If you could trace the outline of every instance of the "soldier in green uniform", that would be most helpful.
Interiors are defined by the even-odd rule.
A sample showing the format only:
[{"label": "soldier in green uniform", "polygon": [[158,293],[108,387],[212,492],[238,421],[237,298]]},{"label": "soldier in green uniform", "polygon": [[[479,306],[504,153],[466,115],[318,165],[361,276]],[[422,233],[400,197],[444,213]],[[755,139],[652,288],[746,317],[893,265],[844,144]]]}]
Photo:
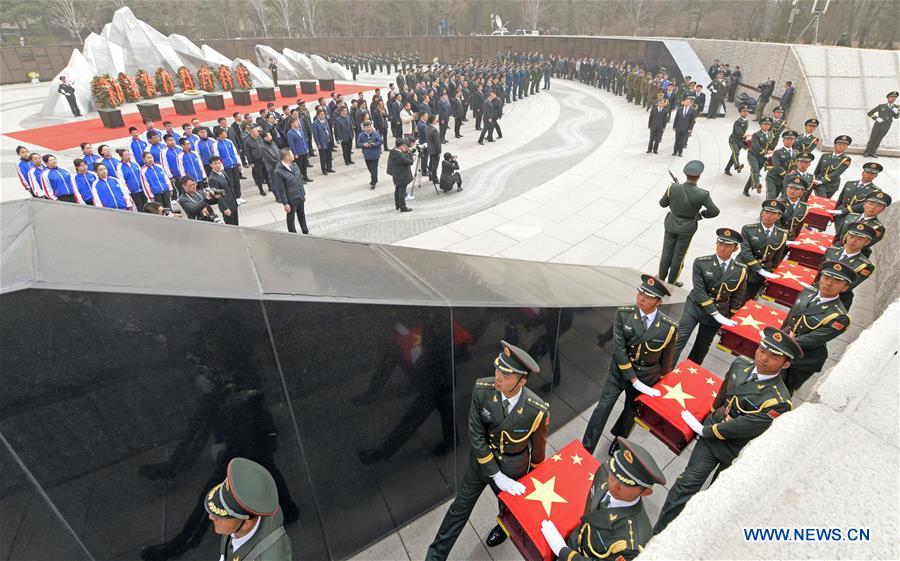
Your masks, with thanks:
[{"label": "soldier in green uniform", "polygon": [[773,151],[772,158],[772,166],[767,166],[766,181],[766,199],[778,199],[783,191],[783,180],[786,175],[796,167],[796,158],[798,154],[793,147],[795,141],[797,137],[797,132],[790,130],[782,132],[781,138],[784,146]]},{"label": "soldier in green uniform", "polygon": [[692,496],[699,492],[709,475],[714,471],[719,472],[729,467],[744,446],[767,430],[776,417],[792,410],[792,402],[781,373],[804,355],[801,347],[787,332],[767,326],[753,359],[741,356],[733,361],[718,391],[710,413],[702,423],[686,410],[682,412],[682,418],[699,436],[684,472],[679,476],[669,492],[653,530],[656,535],[678,516]]},{"label": "soldier in green uniform", "polygon": [[[856,274],[856,280],[851,283],[848,290],[840,294],[840,299],[848,313],[854,299],[854,290],[874,273],[876,267],[862,252],[876,237],[875,229],[870,225],[863,222],[855,222],[848,225],[843,246],[832,246],[827,249],[823,257],[823,265],[827,262],[838,262],[851,267]],[[815,282],[819,282],[822,272],[821,265]]]},{"label": "soldier in green uniform", "polygon": [[[527,352],[502,340],[501,350],[494,362],[494,377],[477,379],[473,391],[468,423],[469,439],[472,449],[467,469],[458,487],[457,495],[447,512],[426,556],[426,561],[434,561],[446,559],[485,487],[489,485],[496,494],[503,491],[520,496],[526,488],[516,480],[544,461],[549,422],[549,405],[525,386],[529,375],[540,372],[539,366]],[[486,542],[491,547],[501,544],[508,536],[499,523],[490,533]]]},{"label": "soldier in green uniform", "polygon": [[728,139],[729,148],[731,156],[725,168],[725,174],[730,176],[732,175],[730,171],[732,167],[740,174],[744,166],[740,162],[740,152],[744,147],[744,140],[749,124],[748,115],[750,110],[746,105],[742,105],[739,111],[740,117],[734,121],[732,131]]},{"label": "soldier in green uniform", "polygon": [[204,504],[216,533],[222,536],[220,547],[220,559],[235,561],[290,561],[292,557],[291,542],[283,527],[283,515],[278,503],[278,491],[272,475],[260,464],[244,458],[234,458],[228,465],[226,479],[212,488],[205,496]]},{"label": "soldier in green uniform", "polygon": [[860,180],[846,182],[837,200],[835,209],[829,211],[834,217],[836,232],[840,229],[848,214],[862,212],[862,208],[865,201],[871,193],[882,191],[879,187],[874,184],[874,180],[884,168],[880,164],[873,162],[864,163]]},{"label": "soldier in green uniform", "polygon": [[785,210],[780,219],[781,226],[788,232],[788,245],[792,245],[790,241],[795,240],[801,229],[804,221],[808,213],[808,205],[802,201],[802,195],[806,192],[807,184],[805,179],[798,175],[794,175],[790,180],[786,180],[785,185],[785,192],[779,200],[783,203]]},{"label": "soldier in green uniform", "polygon": [[625,77],[625,83],[626,101],[630,103],[633,99],[634,93],[633,86],[636,75],[636,71],[633,69],[626,72]]},{"label": "soldier in green uniform", "polygon": [[[604,388],[583,436],[582,443],[593,455],[609,416],[620,394],[626,392],[625,407],[611,431],[613,435],[627,437],[633,428],[635,414],[632,401],[641,393],[655,397],[660,395],[660,391],[652,387],[665,374],[672,369],[677,326],[676,322],[657,309],[662,299],[671,294],[661,281],[643,273],[636,295],[636,305],[617,308],[614,320],[612,337],[614,346]],[[609,450],[611,456],[618,443],[614,440]]]},{"label": "soldier in green uniform", "polygon": [[552,521],[543,520],[541,530],[551,549],[560,561],[583,561],[604,559],[630,561],[639,555],[652,537],[652,527],[641,498],[651,495],[655,484],[664,485],[667,479],[650,453],[642,447],[619,436],[617,451],[595,471],[591,489],[586,501],[580,524],[576,526],[565,541]]},{"label": "soldier in green uniform", "polygon": [[713,119],[717,117],[720,109],[724,110],[724,102],[728,87],[727,83],[724,79],[722,72],[719,72],[713,80],[709,83],[707,87],[710,91],[710,102],[707,119]]},{"label": "soldier in green uniform", "polygon": [[801,200],[805,203],[811,195],[813,191],[815,177],[808,170],[812,160],[814,159],[814,155],[800,152],[796,159],[796,169],[788,173],[785,177],[783,182],[786,186],[792,184],[797,177],[805,181],[806,187],[801,195]]},{"label": "soldier in green uniform", "polygon": [[533,64],[531,71],[531,86],[532,92],[530,93],[536,94],[540,92],[539,88],[541,81],[542,74],[543,74],[541,66],[537,64]]},{"label": "soldier in green uniform", "polygon": [[847,135],[840,135],[835,138],[833,152],[829,154],[824,154],[819,160],[814,173],[816,186],[814,188],[816,195],[831,198],[837,192],[840,185],[840,177],[849,167],[852,159],[844,153],[853,140]]},{"label": "soldier in green uniform", "polygon": [[875,232],[875,237],[861,252],[867,257],[871,256],[872,247],[883,239],[886,229],[877,217],[891,204],[892,198],[888,194],[879,191],[869,195],[863,205],[863,212],[859,214],[853,213],[847,216],[845,220],[842,228],[838,230],[832,243],[839,246],[843,245],[843,240],[848,230],[847,225],[856,222],[863,222],[871,226]]},{"label": "soldier in green uniform", "polygon": [[867,112],[867,116],[875,122],[873,126],[864,152],[863,157],[868,157],[877,158],[877,151],[882,140],[891,127],[893,120],[900,119],[900,107],[895,103],[898,96],[898,91],[892,91],[887,94],[887,99],[886,103],[881,104]]},{"label": "soldier in green uniform", "polygon": [[818,146],[819,142],[819,138],[813,135],[819,124],[818,119],[812,118],[805,121],[804,132],[800,134],[795,144],[795,147],[799,153],[804,153],[811,154]]},{"label": "soldier in green uniform", "polygon": [[669,210],[664,223],[665,228],[664,241],[660,262],[659,278],[679,287],[683,285],[678,279],[688,247],[697,228],[697,223],[703,218],[713,218],[720,213],[719,208],[714,204],[708,191],[698,187],[697,182],[704,169],[703,163],[697,160],[692,160],[682,169],[687,177],[684,183],[672,183],[659,202],[660,206]]},{"label": "soldier in green uniform", "polygon": [[783,118],[784,110],[781,106],[777,106],[773,111],[772,124],[772,131],[777,143],[777,140],[785,129],[786,123]]},{"label": "soldier in green uniform", "polygon": [[751,146],[748,152],[748,161],[750,165],[750,175],[743,189],[743,195],[749,197],[749,191],[752,187],[760,194],[762,187],[760,181],[760,171],[765,168],[767,155],[774,147],[777,142],[776,138],[770,129],[773,121],[767,117],[763,117],[759,122],[760,129],[753,134],[751,138]]},{"label": "soldier in green uniform", "polygon": [[682,352],[695,328],[699,326],[697,337],[687,359],[701,365],[721,324],[731,326],[736,323],[729,319],[732,314],[738,311],[743,304],[747,286],[747,266],[733,258],[743,239],[737,231],[729,228],[721,228],[716,231],[717,237],[715,254],[699,257],[693,262],[692,289],[687,298],[678,324],[676,345],[673,366],[678,364]]},{"label": "soldier in green uniform", "polygon": [[763,201],[760,214],[760,221],[743,226],[741,230],[742,239],[739,260],[749,268],[747,289],[745,300],[755,299],[759,294],[766,279],[774,279],[780,276],[772,272],[784,258],[788,236],[787,232],[778,224],[785,210],[783,203],[773,199]]},{"label": "soldier in green uniform", "polygon": [[794,361],[785,374],[785,383],[792,395],[813,375],[820,371],[826,361],[828,355],[826,343],[835,338],[848,329],[850,325],[850,319],[839,295],[848,290],[856,280],[856,274],[850,266],[837,262],[829,261],[822,264],[818,286],[804,289],[798,296],[781,327],[795,337],[804,354],[803,358]]}]

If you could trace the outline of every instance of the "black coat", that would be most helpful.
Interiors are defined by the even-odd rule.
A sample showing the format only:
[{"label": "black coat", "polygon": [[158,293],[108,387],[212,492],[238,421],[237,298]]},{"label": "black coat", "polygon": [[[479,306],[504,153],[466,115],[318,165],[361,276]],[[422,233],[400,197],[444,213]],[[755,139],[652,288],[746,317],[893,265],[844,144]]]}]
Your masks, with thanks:
[{"label": "black coat", "polygon": [[651,130],[655,129],[657,130],[664,129],[668,121],[668,110],[664,107],[661,109],[657,106],[650,108],[648,122],[648,126]]},{"label": "black coat", "polygon": [[406,185],[412,181],[413,177],[411,170],[414,161],[412,155],[406,153],[396,148],[390,151],[387,166],[387,172],[393,179],[395,184]]},{"label": "black coat", "polygon": [[489,98],[485,98],[485,99],[481,106],[482,115],[485,122],[490,122],[494,117],[495,107]]},{"label": "black coat", "polygon": [[[685,111],[683,107],[679,107],[674,110],[674,116],[673,129],[678,132],[688,132],[692,131],[696,118],[697,112],[693,108],[689,108]],[[682,116],[684,110],[686,114]]]},{"label": "black coat", "polygon": [[280,161],[270,173],[270,186],[274,194],[277,201],[282,204],[293,204],[305,199],[305,190],[301,171],[298,165],[292,161],[290,172]]},{"label": "black coat", "polygon": [[442,160],[442,167],[440,179],[440,188],[445,191],[451,190],[460,177],[456,170],[459,170],[459,163],[453,160]]},{"label": "black coat", "polygon": [[425,140],[427,144],[427,151],[429,155],[440,155],[441,151],[441,140],[440,133],[436,127],[430,124],[425,126]]},{"label": "black coat", "polygon": [[210,172],[208,180],[208,184],[210,188],[223,190],[225,194],[218,201],[219,210],[224,213],[227,208],[233,212],[237,212],[238,204],[235,197],[233,188],[226,175]]}]

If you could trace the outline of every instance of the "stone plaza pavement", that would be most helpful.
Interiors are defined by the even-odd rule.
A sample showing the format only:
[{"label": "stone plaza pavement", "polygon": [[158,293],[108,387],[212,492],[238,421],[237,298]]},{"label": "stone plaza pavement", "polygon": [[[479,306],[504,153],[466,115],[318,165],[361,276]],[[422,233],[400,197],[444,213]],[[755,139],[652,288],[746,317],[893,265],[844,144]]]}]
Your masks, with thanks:
[{"label": "stone plaza pavement", "polygon": [[[736,113],[731,106],[725,119],[699,119],[683,158],[670,156],[674,133],[666,131],[658,155],[646,154],[648,113],[618,97],[576,82],[552,80],[551,90],[505,106],[502,140],[479,147],[472,118],[462,128],[463,139],[456,140],[449,129],[447,150],[459,156],[465,191],[437,195],[426,181],[408,204],[415,210],[401,215],[393,210],[393,188],[382,157],[378,189],[368,189],[368,175],[358,149],[354,155],[356,165],[345,166],[337,152],[334,164],[337,174],[322,178],[316,158],[309,175],[316,181],[308,186],[307,214],[312,235],[396,244],[427,249],[528,260],[622,267],[655,274],[661,247],[665,212],[657,202],[671,181],[669,171],[683,179],[683,164],[697,158],[707,166],[699,184],[709,191],[722,212],[716,219],[702,220],[685,262],[687,270],[695,257],[713,252],[715,228],[736,228],[757,220],[762,195],[741,196],[747,172],[728,177],[721,173],[729,156],[726,140]],[[444,504],[359,553],[355,559],[422,559],[449,504]],[[451,559],[513,560],[521,558],[509,542],[489,550],[483,543],[494,524],[496,501],[491,493],[484,493],[451,555]],[[282,230],[284,213],[271,197],[260,197],[251,185],[248,169],[243,187],[247,204],[241,207],[241,225]],[[0,87],[4,100],[0,113],[4,132],[15,128],[38,108],[44,92],[31,86]],[[853,324],[843,336],[829,344],[830,357],[826,371],[876,315],[872,309],[875,278],[861,286],[852,310]],[[631,437],[654,453],[671,484],[687,463],[690,450],[676,456],[639,427]],[[15,141],[1,136],[0,199],[23,197],[13,171]],[[556,427],[548,445],[555,450],[582,436],[590,410],[563,427]],[[886,171],[875,182],[896,198],[900,176],[898,158],[879,158]],[[732,357],[714,348],[703,365],[715,372],[724,372]],[[656,519],[667,489],[659,489],[645,500],[652,520]],[[863,159],[856,154],[844,179],[859,179]],[[360,82],[385,86],[393,77],[360,75]],[[604,440],[596,448],[602,461],[609,441]],[[809,396],[810,383],[798,395],[800,401]],[[690,288],[690,275],[681,280]],[[63,153],[75,158],[77,150]]]}]

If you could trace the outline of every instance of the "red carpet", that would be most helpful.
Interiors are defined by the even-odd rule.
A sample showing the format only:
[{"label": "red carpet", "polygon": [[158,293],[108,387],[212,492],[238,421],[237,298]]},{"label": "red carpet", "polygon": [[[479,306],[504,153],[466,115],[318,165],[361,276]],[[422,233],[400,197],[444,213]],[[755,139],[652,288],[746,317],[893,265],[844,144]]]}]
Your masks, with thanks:
[{"label": "red carpet", "polygon": [[[124,128],[110,129],[104,128],[100,118],[12,132],[3,134],[28,144],[35,144],[55,151],[79,147],[81,142],[89,142],[95,145],[129,136],[127,129],[132,126],[144,131],[141,115],[137,112],[123,114]],[[202,98],[194,103],[196,115],[178,115],[173,107],[160,107],[163,120],[171,120],[177,131],[181,131],[181,125],[195,117],[202,122],[214,121],[220,117],[227,117],[230,124],[232,112],[237,111],[257,115],[267,102],[259,102],[254,93],[251,97],[253,104],[248,106],[239,106],[234,104],[230,97],[225,97],[225,110],[207,110]],[[304,99],[311,110],[310,101],[314,102],[320,97],[329,97],[331,92],[320,91],[315,94],[299,94],[295,97],[282,98],[277,89],[275,103],[279,111],[284,104],[294,105],[297,99]],[[374,89],[375,86],[360,84],[336,84],[336,92],[345,95]],[[162,128],[158,121],[157,128]]]}]

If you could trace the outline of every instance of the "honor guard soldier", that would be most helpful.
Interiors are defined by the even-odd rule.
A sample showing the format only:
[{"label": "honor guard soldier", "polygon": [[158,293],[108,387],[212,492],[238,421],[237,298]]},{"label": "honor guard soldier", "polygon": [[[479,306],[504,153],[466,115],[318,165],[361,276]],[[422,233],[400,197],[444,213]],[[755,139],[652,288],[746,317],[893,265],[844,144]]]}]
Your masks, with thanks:
[{"label": "honor guard soldier", "polygon": [[801,229],[808,212],[808,206],[802,199],[803,194],[807,192],[808,185],[805,179],[798,175],[794,175],[790,180],[786,180],[785,185],[785,192],[779,200],[783,203],[785,210],[780,219],[781,226],[787,231],[789,241],[795,240]]},{"label": "honor guard soldier", "polygon": [[595,471],[592,486],[585,503],[583,517],[565,541],[553,522],[547,519],[542,522],[541,530],[551,549],[560,561],[585,561],[599,559],[631,560],[638,556],[652,537],[652,526],[641,498],[652,494],[654,484],[665,485],[667,479],[650,453],[642,447],[619,436],[617,451]]},{"label": "honor guard soldier", "polygon": [[891,204],[892,199],[888,194],[879,191],[869,195],[863,205],[863,212],[860,214],[853,213],[847,216],[841,229],[839,229],[832,243],[839,246],[843,244],[843,240],[848,230],[846,225],[856,222],[863,222],[871,226],[875,232],[875,237],[862,251],[863,255],[870,257],[874,245],[883,239],[886,229],[877,217]]},{"label": "honor guard soldier", "polygon": [[772,158],[772,164],[768,168],[766,176],[766,199],[775,199],[779,198],[783,191],[783,181],[785,176],[796,167],[796,158],[798,154],[793,147],[795,141],[797,137],[797,133],[791,130],[787,130],[782,133],[781,137],[784,146],[773,151]]},{"label": "honor guard soldier", "polygon": [[708,84],[707,89],[711,91],[709,109],[707,115],[707,119],[713,119],[717,117],[719,109],[724,109],[724,101],[728,86],[726,81],[724,80],[723,73],[719,72],[713,80]]},{"label": "honor guard soldier", "polygon": [[799,153],[804,153],[811,154],[818,146],[820,139],[813,134],[819,125],[818,119],[812,118],[806,120],[804,126],[805,129],[803,133],[798,136],[795,146]]},{"label": "honor guard soldier", "polygon": [[781,135],[785,128],[786,124],[785,120],[783,119],[784,113],[784,109],[780,106],[776,106],[773,111],[772,124],[772,132],[777,144],[777,140]]},{"label": "honor guard soldier", "polygon": [[[676,322],[657,309],[662,299],[671,294],[661,281],[644,273],[636,295],[636,305],[617,308],[613,322],[613,349],[605,385],[597,405],[588,423],[582,442],[586,449],[593,454],[611,412],[620,394],[626,392],[625,407],[611,431],[613,435],[627,437],[633,428],[635,413],[632,401],[641,393],[655,397],[660,395],[660,391],[652,387],[661,377],[672,369],[677,326]],[[608,453],[612,455],[618,445],[614,439]]]},{"label": "honor guard soldier", "polygon": [[692,496],[699,491],[711,473],[728,468],[743,448],[753,439],[765,432],[777,417],[792,410],[792,402],[781,373],[804,355],[799,343],[786,332],[772,327],[766,327],[753,359],[741,356],[733,361],[718,391],[709,414],[702,423],[686,410],[682,412],[682,418],[699,436],[684,472],[678,477],[668,494],[654,529],[654,535],[660,532],[678,516]]},{"label": "honor guard soldier", "polygon": [[816,166],[816,170],[813,174],[816,178],[816,185],[814,189],[818,197],[832,198],[841,185],[841,176],[850,166],[850,157],[844,153],[852,140],[846,133],[834,138],[834,151],[830,154],[823,154]]},{"label": "honor guard soldier", "polygon": [[744,196],[749,197],[749,189],[755,189],[757,193],[761,193],[762,189],[760,182],[760,171],[765,168],[767,156],[777,143],[777,139],[770,129],[773,121],[768,117],[764,117],[759,120],[760,130],[756,131],[751,137],[751,145],[748,151],[748,161],[750,165],[750,175],[744,187],[743,192]]},{"label": "honor guard soldier", "polygon": [[785,374],[785,382],[791,394],[795,393],[812,375],[820,371],[828,356],[826,343],[837,337],[849,327],[850,321],[847,311],[840,299],[840,294],[848,290],[856,280],[856,273],[850,266],[837,262],[829,261],[822,264],[818,286],[804,289],[798,296],[781,327],[791,333],[805,353],[802,359],[794,361]]},{"label": "honor guard soldier", "polygon": [[272,475],[258,463],[238,457],[228,463],[226,480],[214,487],[206,494],[204,503],[216,533],[222,536],[220,548],[220,560],[231,561],[290,561],[292,557],[291,542],[283,527],[283,515],[278,503],[278,491]]},{"label": "honor guard soldier", "polygon": [[678,324],[676,345],[673,366],[678,364],[682,352],[695,328],[699,325],[697,336],[688,359],[701,365],[721,324],[731,326],[736,323],[728,318],[739,310],[744,303],[747,286],[747,266],[733,258],[743,239],[738,231],[727,228],[721,228],[716,231],[717,238],[715,254],[699,257],[694,261],[692,279],[693,286],[687,298]]},{"label": "honor guard soldier", "polygon": [[860,180],[846,182],[837,200],[836,208],[830,212],[834,217],[836,231],[840,229],[847,215],[862,212],[863,204],[870,194],[881,191],[873,182],[884,168],[880,164],[873,162],[864,163]]},{"label": "honor guard soldier", "polygon": [[[832,246],[827,249],[823,257],[823,265],[827,262],[838,262],[849,266],[856,274],[856,280],[851,282],[848,290],[840,294],[839,298],[848,312],[852,305],[855,288],[871,276],[875,270],[875,266],[862,252],[876,237],[876,232],[872,226],[863,222],[848,223],[843,246]],[[822,273],[821,266],[815,282],[817,282]]]},{"label": "honor guard soldier", "polygon": [[740,162],[740,152],[744,147],[745,138],[749,124],[749,121],[747,117],[749,113],[749,109],[746,105],[742,105],[739,110],[740,116],[734,121],[731,134],[729,135],[728,142],[731,156],[725,169],[725,175],[732,175],[730,171],[732,167],[740,174],[744,166]]},{"label": "honor guard soldier", "polygon": [[815,156],[811,154],[800,152],[796,159],[796,169],[788,173],[785,177],[783,183],[786,186],[794,182],[795,178],[799,177],[803,179],[807,186],[801,196],[801,201],[806,202],[811,195],[814,185],[814,175],[808,171],[810,165]]},{"label": "honor guard soldier", "polygon": [[[434,540],[429,547],[425,560],[432,561],[446,559],[485,487],[489,485],[495,494],[504,491],[516,496],[523,494],[526,486],[516,481],[544,461],[549,422],[549,405],[525,386],[529,376],[540,371],[539,366],[527,352],[502,340],[501,350],[494,362],[495,376],[478,379],[474,385],[468,423],[469,438],[472,448],[469,464],[459,485],[457,495],[447,512]],[[508,536],[499,523],[491,531],[486,541],[487,545],[493,547],[505,541]]]},{"label": "honor guard soldier", "polygon": [[888,93],[886,102],[877,106],[868,112],[867,116],[872,119],[875,123],[872,128],[863,156],[868,157],[877,158],[877,151],[883,138],[891,127],[893,120],[900,118],[900,107],[895,103],[899,94],[896,90]]},{"label": "honor guard soldier", "polygon": [[759,295],[766,279],[775,278],[780,276],[772,272],[780,263],[785,256],[788,233],[778,224],[785,210],[783,202],[772,199],[763,201],[760,214],[760,222],[745,225],[741,231],[742,242],[739,258],[749,269],[747,292],[744,301],[754,299]]},{"label": "honor guard soldier", "polygon": [[660,260],[659,278],[679,287],[683,285],[678,279],[688,247],[693,236],[697,229],[697,223],[703,218],[712,218],[719,215],[720,210],[713,202],[708,191],[698,187],[697,182],[704,169],[703,163],[697,160],[692,160],[682,169],[687,177],[684,183],[672,183],[659,202],[660,206],[669,210],[664,222],[664,243]]}]

